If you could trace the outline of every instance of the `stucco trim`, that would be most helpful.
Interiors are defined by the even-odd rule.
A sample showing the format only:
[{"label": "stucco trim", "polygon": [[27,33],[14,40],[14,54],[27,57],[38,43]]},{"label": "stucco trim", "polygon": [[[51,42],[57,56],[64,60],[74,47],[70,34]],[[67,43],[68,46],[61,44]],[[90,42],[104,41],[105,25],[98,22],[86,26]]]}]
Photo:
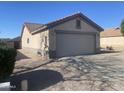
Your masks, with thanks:
[{"label": "stucco trim", "polygon": [[94,35],[98,32],[90,32],[78,31],[74,31],[70,30],[72,31],[66,30],[55,30],[56,33],[60,33],[71,34],[94,34]]}]

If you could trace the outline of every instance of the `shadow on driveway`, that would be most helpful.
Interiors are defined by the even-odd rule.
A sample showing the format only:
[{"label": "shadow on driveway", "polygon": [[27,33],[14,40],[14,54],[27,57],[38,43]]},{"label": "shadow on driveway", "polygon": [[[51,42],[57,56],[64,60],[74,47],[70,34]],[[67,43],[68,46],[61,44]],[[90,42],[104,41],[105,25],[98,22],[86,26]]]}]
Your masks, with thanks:
[{"label": "shadow on driveway", "polygon": [[17,61],[21,59],[31,59],[28,57],[24,54],[19,51],[17,51],[16,61],[17,59]]},{"label": "shadow on driveway", "polygon": [[51,70],[36,70],[34,71],[25,73],[18,75],[12,76],[10,80],[11,87],[12,86],[16,86],[16,88],[12,88],[11,90],[17,91],[21,90],[21,81],[24,80],[28,80],[28,90],[31,91],[38,91],[48,87],[57,83],[61,81],[63,81],[63,77],[59,72]]}]

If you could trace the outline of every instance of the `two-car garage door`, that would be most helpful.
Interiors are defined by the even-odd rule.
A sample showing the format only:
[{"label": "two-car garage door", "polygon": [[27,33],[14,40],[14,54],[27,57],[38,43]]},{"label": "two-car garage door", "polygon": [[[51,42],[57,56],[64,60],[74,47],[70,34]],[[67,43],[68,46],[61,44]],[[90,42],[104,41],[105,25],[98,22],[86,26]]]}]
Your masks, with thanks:
[{"label": "two-car garage door", "polygon": [[56,36],[56,56],[58,57],[71,56],[85,54],[91,54],[95,52],[95,43],[96,45],[95,40],[95,35],[93,34],[81,34],[77,33],[79,34],[73,33],[57,33]]}]

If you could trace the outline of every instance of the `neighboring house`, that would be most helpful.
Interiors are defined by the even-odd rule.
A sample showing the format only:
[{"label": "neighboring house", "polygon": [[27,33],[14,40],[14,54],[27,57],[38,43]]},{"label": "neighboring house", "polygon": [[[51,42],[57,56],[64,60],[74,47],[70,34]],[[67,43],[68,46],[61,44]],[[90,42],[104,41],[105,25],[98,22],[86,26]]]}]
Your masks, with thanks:
[{"label": "neighboring house", "polygon": [[21,47],[21,37],[19,35],[18,37],[11,39],[0,39],[0,42],[4,43],[8,46],[12,47],[16,49],[20,49]]},{"label": "neighboring house", "polygon": [[47,24],[42,24],[28,23],[24,23],[21,36],[22,46],[22,48],[36,53],[39,51],[41,51],[42,56],[48,56],[51,58],[68,56],[72,56],[86,54],[92,54],[98,52],[99,52],[100,44],[100,31],[103,31],[103,29],[84,15],[81,13],[77,13],[60,19],[49,23]]},{"label": "neighboring house", "polygon": [[102,47],[111,46],[113,47],[124,46],[124,38],[121,33],[120,28],[110,28],[112,29],[107,29],[101,32],[100,35],[100,42]]},{"label": "neighboring house", "polygon": [[20,49],[21,47],[21,37],[19,36],[17,37],[16,37],[10,40],[10,41],[8,42],[13,43],[13,47],[16,49]]}]

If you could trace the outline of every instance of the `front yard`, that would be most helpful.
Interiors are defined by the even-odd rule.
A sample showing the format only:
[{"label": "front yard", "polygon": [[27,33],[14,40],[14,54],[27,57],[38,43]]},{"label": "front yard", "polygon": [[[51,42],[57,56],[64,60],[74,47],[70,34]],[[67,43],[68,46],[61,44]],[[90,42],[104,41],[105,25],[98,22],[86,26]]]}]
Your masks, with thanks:
[{"label": "front yard", "polygon": [[[40,60],[36,60],[34,61],[31,59],[32,61],[23,64],[19,63],[16,63],[19,65],[16,65],[14,72],[15,73],[16,73],[13,78],[12,76],[12,80],[16,81],[20,80],[27,79],[29,84],[29,90],[62,90],[60,91],[69,90],[78,90],[91,91],[99,90],[103,91],[108,90],[124,90],[124,51],[120,51],[122,52],[106,53],[99,54],[93,55],[89,55],[70,57],[66,57],[55,60],[50,60],[49,62],[45,63],[44,62]],[[26,70],[24,72],[18,73],[18,68],[24,70],[24,69]],[[27,59],[24,59],[22,60],[26,62]],[[16,82],[12,83],[14,84],[18,83]],[[32,89],[32,86],[36,86],[35,88],[33,87]],[[30,68],[28,69],[25,68]],[[33,73],[36,72],[35,74]]]}]

